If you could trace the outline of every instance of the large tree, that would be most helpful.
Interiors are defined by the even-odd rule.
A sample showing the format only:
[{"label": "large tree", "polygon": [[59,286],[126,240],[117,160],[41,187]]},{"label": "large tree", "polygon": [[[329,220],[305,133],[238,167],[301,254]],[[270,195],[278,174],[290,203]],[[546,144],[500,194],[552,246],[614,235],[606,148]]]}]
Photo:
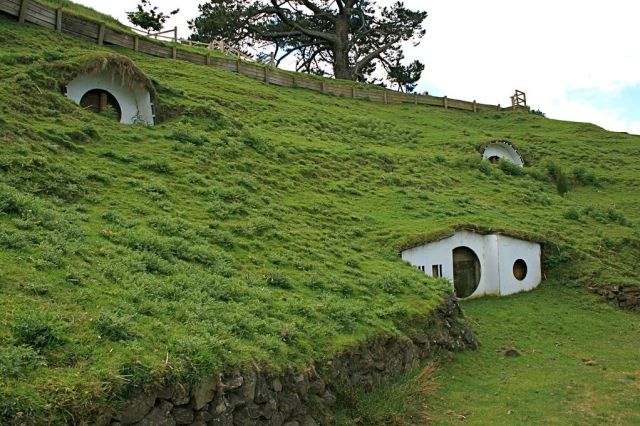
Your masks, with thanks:
[{"label": "large tree", "polygon": [[[410,10],[399,1],[389,6],[381,6],[374,0],[212,0],[199,6],[200,15],[189,23],[194,31],[193,39],[205,41],[223,40],[239,48],[271,49],[278,64],[292,56],[296,58],[297,70],[323,75],[329,69],[336,78],[373,82],[383,69],[389,74],[394,68],[397,76],[402,70],[400,62],[403,57],[402,44],[411,40],[417,45],[425,32],[423,23],[427,16],[427,12]],[[405,70],[413,80],[424,69],[421,64]]]}]

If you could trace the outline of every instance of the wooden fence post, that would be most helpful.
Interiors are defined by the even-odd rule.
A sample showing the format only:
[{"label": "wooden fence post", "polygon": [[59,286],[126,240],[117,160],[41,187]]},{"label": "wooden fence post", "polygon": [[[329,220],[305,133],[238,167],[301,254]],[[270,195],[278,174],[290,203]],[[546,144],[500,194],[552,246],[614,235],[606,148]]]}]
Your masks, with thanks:
[{"label": "wooden fence post", "polygon": [[326,83],[327,82],[323,81],[321,83],[321,89],[322,93],[326,93],[327,91]]},{"label": "wooden fence post", "polygon": [[101,23],[99,27],[98,36],[97,41],[98,45],[103,45],[104,41],[105,33],[105,24],[103,23]]},{"label": "wooden fence post", "polygon": [[295,75],[293,75],[292,78],[292,87],[297,87],[297,83]]},{"label": "wooden fence post", "polygon": [[174,46],[172,48],[172,59],[175,60],[177,59],[177,48],[178,47]]},{"label": "wooden fence post", "polygon": [[62,16],[63,10],[62,12],[62,7],[58,7],[56,10],[56,31],[61,32],[62,32]]},{"label": "wooden fence post", "polygon": [[210,56],[211,55],[207,54],[205,56],[205,65],[208,66],[210,65]]},{"label": "wooden fence post", "polygon": [[134,51],[138,52],[139,50],[139,40],[140,40],[138,36],[134,36]]},{"label": "wooden fence post", "polygon": [[445,96],[443,98],[443,105],[445,109],[448,109],[448,98],[449,97]]},{"label": "wooden fence post", "polygon": [[175,26],[174,29],[174,42],[178,43],[178,35],[177,30],[178,32],[177,26]]},{"label": "wooden fence post", "polygon": [[18,21],[19,23],[23,23],[25,22],[27,10],[30,2],[30,0],[21,0],[19,14]]},{"label": "wooden fence post", "polygon": [[418,93],[414,94],[414,104],[417,105],[418,105],[418,94],[416,94]]},{"label": "wooden fence post", "polygon": [[270,82],[268,80],[268,70],[266,66],[264,68],[264,82],[266,83]]},{"label": "wooden fence post", "polygon": [[354,98],[355,100],[356,96],[356,88],[354,87],[352,87],[352,98]]},{"label": "wooden fence post", "polygon": [[388,94],[386,90],[383,92],[384,98],[384,104],[387,105],[389,103],[388,98]]},{"label": "wooden fence post", "polygon": [[477,104],[475,99],[473,102],[473,112],[477,112]]}]

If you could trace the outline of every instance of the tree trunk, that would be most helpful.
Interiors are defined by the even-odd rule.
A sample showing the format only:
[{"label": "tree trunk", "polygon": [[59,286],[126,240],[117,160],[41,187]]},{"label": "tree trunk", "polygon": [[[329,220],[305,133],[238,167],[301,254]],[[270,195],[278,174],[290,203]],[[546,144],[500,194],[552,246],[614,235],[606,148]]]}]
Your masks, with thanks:
[{"label": "tree trunk", "polygon": [[334,43],[332,47],[334,58],[334,76],[336,79],[355,80],[356,76],[351,67],[349,61],[349,52],[347,48],[348,41],[349,11],[344,11],[346,12],[338,16],[336,22],[336,30],[337,42]]},{"label": "tree trunk", "polygon": [[337,79],[351,80],[355,80],[355,77],[349,64],[348,57],[348,53],[342,49],[334,48],[334,77]]}]

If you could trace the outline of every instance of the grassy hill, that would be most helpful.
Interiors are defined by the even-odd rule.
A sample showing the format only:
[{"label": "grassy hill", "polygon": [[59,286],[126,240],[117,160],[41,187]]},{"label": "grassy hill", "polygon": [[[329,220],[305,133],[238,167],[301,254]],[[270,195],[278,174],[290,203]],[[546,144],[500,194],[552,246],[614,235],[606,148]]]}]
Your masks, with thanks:
[{"label": "grassy hill", "polygon": [[[462,223],[532,234],[546,241],[546,275],[590,286],[638,283],[637,259],[640,254],[639,211],[640,137],[608,132],[591,124],[571,123],[512,113],[471,113],[409,105],[383,105],[266,85],[232,73],[125,52],[154,80],[165,121],[154,127],[124,126],[78,107],[63,96],[54,71],[89,53],[113,51],[0,16],[0,306],[0,419],[15,418],[18,412],[37,423],[78,420],[128,391],[164,380],[192,380],[204,374],[254,363],[280,369],[289,364],[302,367],[376,335],[409,333],[405,326],[412,318],[426,316],[449,292],[448,282],[431,279],[399,260],[398,249]],[[478,146],[497,138],[511,140],[529,160],[525,170],[480,161]],[[565,176],[570,190],[564,193]]]}]

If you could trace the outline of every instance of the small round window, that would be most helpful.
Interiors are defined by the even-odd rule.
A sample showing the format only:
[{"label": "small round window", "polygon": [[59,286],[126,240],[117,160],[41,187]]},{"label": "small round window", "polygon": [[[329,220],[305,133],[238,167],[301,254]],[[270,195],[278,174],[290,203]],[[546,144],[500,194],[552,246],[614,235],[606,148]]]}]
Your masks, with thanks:
[{"label": "small round window", "polygon": [[513,273],[516,279],[520,281],[524,280],[526,278],[528,269],[527,265],[525,261],[521,259],[519,259],[514,263],[513,268]]}]

